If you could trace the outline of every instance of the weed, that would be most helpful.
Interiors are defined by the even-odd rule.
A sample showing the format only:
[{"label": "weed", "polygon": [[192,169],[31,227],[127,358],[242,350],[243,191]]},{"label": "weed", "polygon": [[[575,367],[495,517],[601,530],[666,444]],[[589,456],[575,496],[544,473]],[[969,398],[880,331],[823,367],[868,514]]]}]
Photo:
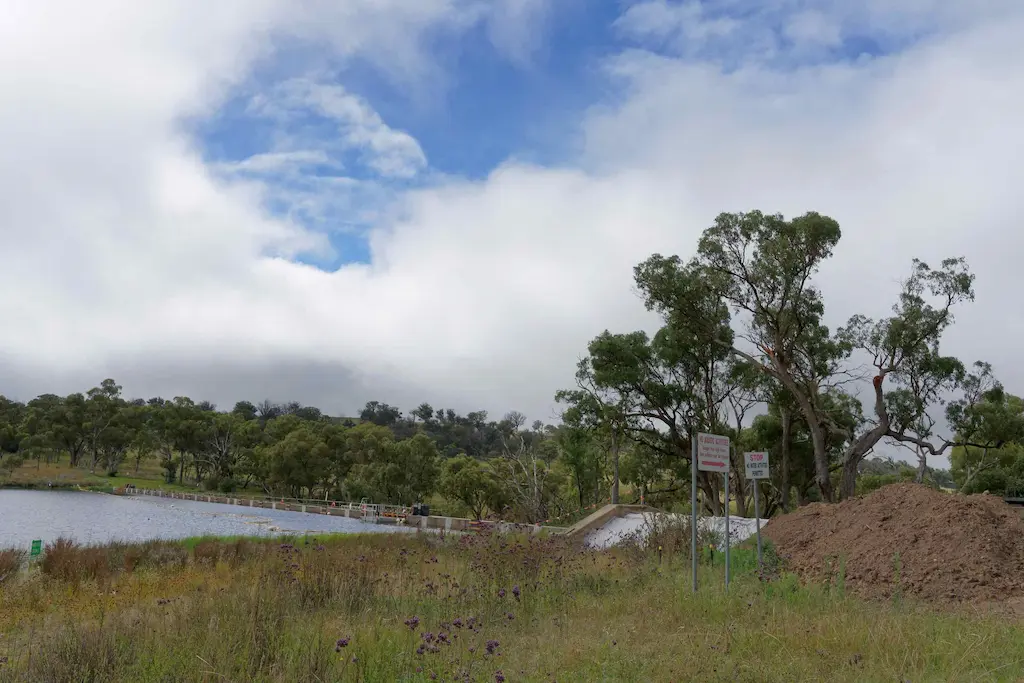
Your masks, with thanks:
[{"label": "weed", "polygon": [[898,607],[902,604],[903,600],[901,580],[901,561],[899,551],[893,554],[893,563],[894,587],[892,595],[892,599],[894,606]]},{"label": "weed", "polygon": [[26,555],[25,551],[17,549],[7,549],[5,550],[0,550],[0,584],[12,579],[20,569],[26,559]]},{"label": "weed", "polygon": [[667,558],[684,554],[689,544],[673,547],[659,566],[656,544],[603,551],[581,550],[562,539],[486,533],[478,536],[365,536],[274,540],[204,539],[187,545],[164,542],[82,548],[64,539],[48,546],[44,572],[0,585],[1,680],[94,681],[407,681],[445,681],[736,680],[987,680],[1024,663],[1024,633],[994,618],[942,614],[860,602],[843,596],[845,559],[836,557],[831,585],[803,586],[795,576],[780,571],[775,547],[766,543],[760,575],[754,546],[743,543],[732,551],[735,580],[727,594],[722,590],[720,552],[711,551],[714,567],[701,567],[701,592],[692,594],[688,566],[671,566]]}]

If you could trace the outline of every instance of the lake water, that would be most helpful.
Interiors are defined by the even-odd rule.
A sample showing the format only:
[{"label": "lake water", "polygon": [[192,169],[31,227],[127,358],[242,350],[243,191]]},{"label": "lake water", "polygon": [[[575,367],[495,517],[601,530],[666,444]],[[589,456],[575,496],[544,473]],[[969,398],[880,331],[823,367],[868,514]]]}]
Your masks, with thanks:
[{"label": "lake water", "polygon": [[34,538],[49,543],[61,536],[71,538],[80,543],[103,543],[116,540],[141,541],[156,539],[174,539],[206,535],[241,535],[264,536],[283,534],[350,533],[400,533],[414,531],[406,527],[365,523],[358,519],[145,496],[120,496],[88,492],[66,491],[0,490],[0,548],[29,546]]}]

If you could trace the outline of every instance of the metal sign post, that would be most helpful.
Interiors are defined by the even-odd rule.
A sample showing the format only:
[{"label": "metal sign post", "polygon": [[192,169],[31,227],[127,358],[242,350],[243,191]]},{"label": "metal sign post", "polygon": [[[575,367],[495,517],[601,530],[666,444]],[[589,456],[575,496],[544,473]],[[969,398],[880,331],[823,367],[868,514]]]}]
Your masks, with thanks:
[{"label": "metal sign post", "polygon": [[[696,469],[701,471],[723,473],[726,477],[726,585],[728,585],[728,563],[729,553],[728,524],[728,478],[730,457],[730,442],[729,437],[703,433],[697,433],[695,452]],[[692,542],[694,550],[693,556],[694,590],[696,590],[696,573],[697,569],[696,542],[696,471],[692,471],[691,502],[693,511],[692,524]]]},{"label": "metal sign post", "polygon": [[695,594],[698,589],[698,565],[697,542],[697,454],[698,448],[696,435],[692,435],[691,440],[691,545],[692,567],[692,588]]},{"label": "metal sign post", "polygon": [[730,579],[730,506],[729,485],[730,475],[728,471],[724,474],[725,510],[725,590],[728,591]]},{"label": "metal sign post", "polygon": [[757,556],[759,570],[763,571],[763,556],[760,524],[759,481],[770,477],[769,458],[768,452],[749,452],[744,454],[744,459],[746,478],[753,481],[754,489],[755,523],[757,546]]},{"label": "metal sign post", "polygon": [[760,523],[759,482],[755,480],[753,483],[754,493],[755,519],[755,523],[757,550],[757,558],[759,570],[763,570],[763,562],[762,545],[760,529]]}]

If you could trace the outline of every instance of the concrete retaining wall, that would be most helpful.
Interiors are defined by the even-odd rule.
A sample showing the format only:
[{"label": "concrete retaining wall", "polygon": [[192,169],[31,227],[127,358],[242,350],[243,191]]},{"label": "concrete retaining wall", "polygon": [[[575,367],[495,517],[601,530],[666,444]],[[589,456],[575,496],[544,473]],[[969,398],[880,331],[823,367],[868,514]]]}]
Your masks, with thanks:
[{"label": "concrete retaining wall", "polygon": [[518,524],[510,522],[502,522],[480,521],[463,518],[458,518],[435,516],[417,516],[411,515],[406,519],[409,526],[425,529],[442,529],[446,531],[461,532],[470,532],[484,530],[493,530],[500,533],[506,533],[518,531],[536,534],[543,530],[550,533],[559,534],[565,533],[567,529],[563,527]]},{"label": "concrete retaining wall", "polygon": [[613,519],[633,513],[654,512],[652,508],[642,505],[612,504],[607,504],[568,529],[566,535],[572,538],[584,538],[588,532],[601,528]]}]

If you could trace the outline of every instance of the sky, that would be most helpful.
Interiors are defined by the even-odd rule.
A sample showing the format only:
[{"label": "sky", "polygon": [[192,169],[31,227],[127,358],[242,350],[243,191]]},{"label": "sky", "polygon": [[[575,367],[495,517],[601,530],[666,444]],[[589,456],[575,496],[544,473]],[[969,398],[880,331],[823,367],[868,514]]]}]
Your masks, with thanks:
[{"label": "sky", "polygon": [[691,256],[701,231],[722,211],[823,212],[841,222],[843,240],[818,277],[833,326],[855,313],[886,315],[912,260],[965,256],[977,274],[977,301],[960,309],[943,348],[967,361],[988,360],[1010,392],[1024,393],[1024,373],[1016,359],[1024,322],[1020,301],[1024,203],[1024,50],[1024,5],[1017,0],[706,0],[222,0],[216,4],[194,0],[6,0],[0,30],[0,259],[0,393],[25,400],[43,392],[70,393],[115,377],[130,397],[189,395],[227,407],[240,399],[298,400],[343,415],[374,399],[411,409],[423,401],[459,410],[522,411],[531,419],[554,420],[553,392],[571,384],[575,363],[597,333],[656,328],[632,287],[632,267],[654,252]]}]

